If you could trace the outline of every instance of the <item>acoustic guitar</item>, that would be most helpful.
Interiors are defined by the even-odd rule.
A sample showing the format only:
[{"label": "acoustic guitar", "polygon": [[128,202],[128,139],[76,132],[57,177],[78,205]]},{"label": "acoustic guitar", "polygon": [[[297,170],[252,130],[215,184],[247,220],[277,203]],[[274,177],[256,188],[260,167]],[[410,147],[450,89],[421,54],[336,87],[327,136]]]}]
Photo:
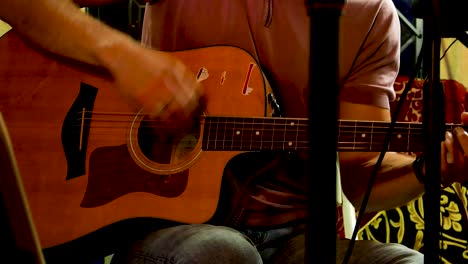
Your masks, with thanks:
[{"label": "acoustic guitar", "polygon": [[[172,124],[148,119],[146,115],[128,104],[109,80],[43,54],[25,44],[14,32],[10,32],[0,40],[0,109],[9,128],[14,149],[41,244],[46,248],[63,244],[122,220],[143,217],[165,219],[186,223],[203,223],[213,216],[217,207],[224,167],[235,155],[251,151],[292,151],[308,148],[307,119],[271,117],[268,102],[271,90],[255,59],[246,52],[236,47],[216,46],[173,53],[191,68],[207,92],[207,106],[194,127],[172,137],[166,136]],[[350,121],[340,120],[339,125],[338,151],[381,151],[389,124],[384,122]],[[396,123],[389,151],[423,151],[422,125],[413,123]]]}]

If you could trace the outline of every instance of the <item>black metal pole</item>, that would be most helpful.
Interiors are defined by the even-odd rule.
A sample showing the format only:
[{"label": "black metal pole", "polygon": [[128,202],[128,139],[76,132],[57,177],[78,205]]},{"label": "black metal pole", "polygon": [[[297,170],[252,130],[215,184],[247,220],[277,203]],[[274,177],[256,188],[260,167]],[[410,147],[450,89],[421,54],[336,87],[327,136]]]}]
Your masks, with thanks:
[{"label": "black metal pole", "polygon": [[336,177],[338,102],[339,85],[338,81],[339,75],[339,20],[345,0],[306,0],[306,4],[310,18],[310,32],[309,85],[309,158],[310,162],[309,195],[309,218],[306,236],[306,262],[311,263],[335,263],[336,247]]},{"label": "black metal pole", "polygon": [[444,139],[445,123],[444,119],[445,117],[444,96],[440,80],[440,44],[441,40],[439,0],[428,0],[426,1],[423,31],[424,44],[423,49],[423,71],[427,78],[423,87],[424,100],[423,103],[423,126],[425,141],[425,168],[426,174],[425,193],[423,198],[424,204],[424,219],[425,223],[424,238],[424,256],[425,263],[439,263],[440,218],[441,172],[441,162],[440,158],[441,148],[441,143]]}]

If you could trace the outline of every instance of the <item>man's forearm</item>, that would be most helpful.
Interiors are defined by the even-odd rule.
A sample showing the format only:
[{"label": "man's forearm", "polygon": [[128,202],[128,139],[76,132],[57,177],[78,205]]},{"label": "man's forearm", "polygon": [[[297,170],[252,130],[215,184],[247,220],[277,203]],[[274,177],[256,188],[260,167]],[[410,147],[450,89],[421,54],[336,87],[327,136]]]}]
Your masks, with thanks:
[{"label": "man's forearm", "polygon": [[[378,211],[385,210],[401,206],[420,196],[424,191],[424,185],[419,182],[413,171],[412,165],[413,157],[396,153],[387,153],[378,174],[370,196],[369,202],[366,206],[366,211]],[[362,200],[375,166],[376,158],[366,164],[357,166],[353,165],[348,168],[346,165],[342,166],[342,175],[344,183],[345,192],[356,207],[361,206]]]},{"label": "man's forearm", "polygon": [[96,7],[103,6],[111,4],[118,3],[129,2],[126,0],[73,0],[76,4],[82,7]]},{"label": "man's forearm", "polygon": [[14,1],[0,1],[0,18],[8,23],[22,35],[31,40],[43,48],[58,54],[90,64],[106,67],[105,62],[110,58],[102,58],[109,52],[102,52],[108,49],[116,50],[116,47],[123,46],[131,47],[138,44],[128,36],[116,30],[111,28],[88,15],[82,12],[77,5],[67,0],[37,0],[33,1],[23,0],[16,0]]},{"label": "man's forearm", "polygon": [[[366,210],[376,212],[376,211],[387,210],[406,205],[406,204],[422,195],[424,191],[424,185],[419,182],[413,172],[403,172],[400,177],[381,183],[376,184],[373,189]],[[381,173],[379,177],[385,177],[385,173]]]}]

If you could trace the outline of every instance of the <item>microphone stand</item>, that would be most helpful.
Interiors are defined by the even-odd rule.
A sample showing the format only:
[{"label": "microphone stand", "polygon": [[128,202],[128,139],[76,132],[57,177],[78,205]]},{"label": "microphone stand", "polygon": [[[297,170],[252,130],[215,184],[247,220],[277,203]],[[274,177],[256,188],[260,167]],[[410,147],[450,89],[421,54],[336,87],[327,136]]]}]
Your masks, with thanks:
[{"label": "microphone stand", "polygon": [[441,39],[440,16],[440,7],[439,0],[427,0],[425,3],[425,15],[423,19],[423,36],[424,40],[423,53],[423,72],[427,74],[428,78],[423,87],[423,129],[425,144],[425,174],[426,179],[425,186],[425,193],[423,197],[424,205],[424,219],[425,223],[424,240],[424,257],[425,263],[439,263],[439,257],[440,223],[441,167],[441,143],[444,139],[445,133],[445,119],[444,95],[442,86],[440,80],[440,47]]},{"label": "microphone stand", "polygon": [[[310,263],[336,263],[336,245],[336,178],[337,138],[339,78],[339,21],[345,0],[305,0],[310,18],[309,94],[309,165],[311,176],[308,180],[309,194],[309,220],[306,232],[306,249],[305,260]],[[316,171],[325,171],[317,175]]]}]

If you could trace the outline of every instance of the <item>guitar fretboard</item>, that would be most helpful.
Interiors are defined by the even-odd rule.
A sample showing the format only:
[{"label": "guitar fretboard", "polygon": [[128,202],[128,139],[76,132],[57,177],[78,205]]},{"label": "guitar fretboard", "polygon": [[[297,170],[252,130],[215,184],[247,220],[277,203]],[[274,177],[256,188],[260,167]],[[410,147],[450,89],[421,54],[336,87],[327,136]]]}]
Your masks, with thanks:
[{"label": "guitar fretboard", "polygon": [[[205,118],[202,148],[209,151],[250,151],[283,150],[290,151],[308,148],[308,119],[302,118],[274,118],[252,117],[218,117],[210,116]],[[338,151],[361,151],[365,152],[372,151],[379,152],[383,150],[390,126],[390,122],[360,121],[338,120],[338,130],[337,147]],[[405,122],[398,122],[394,124],[390,142],[387,148],[388,151],[405,152],[415,152],[424,151],[423,123]],[[451,130],[456,126],[453,124],[446,124],[446,129]],[[313,129],[332,129],[325,127],[319,127]]]}]

